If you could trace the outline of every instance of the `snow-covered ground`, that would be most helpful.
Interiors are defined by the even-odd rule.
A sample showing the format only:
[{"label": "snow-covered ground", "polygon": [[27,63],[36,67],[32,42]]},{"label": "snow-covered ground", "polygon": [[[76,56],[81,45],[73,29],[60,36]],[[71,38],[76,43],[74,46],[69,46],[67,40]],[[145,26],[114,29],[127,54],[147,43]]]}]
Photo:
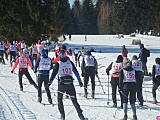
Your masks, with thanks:
[{"label": "snow-covered ground", "polygon": [[[72,35],[71,41],[68,39],[64,42],[68,49],[71,48],[73,51],[76,47],[80,48],[83,47],[88,50],[92,48],[96,51],[101,51],[101,53],[97,52],[92,53],[97,60],[99,65],[98,74],[100,78],[100,83],[96,77],[96,88],[95,99],[87,99],[83,98],[84,92],[84,87],[80,88],[77,80],[74,81],[75,86],[77,94],[77,98],[85,116],[91,120],[116,120],[123,117],[123,109],[120,109],[120,100],[119,95],[117,92],[118,106],[117,108],[112,108],[111,85],[107,82],[111,80],[109,75],[109,79],[105,72],[106,67],[113,61],[115,61],[118,55],[121,54],[122,45],[125,45],[129,52],[128,57],[131,59],[133,55],[139,55],[140,50],[138,45],[132,45],[132,39],[141,40],[145,47],[151,51],[151,55],[148,59],[147,67],[148,65],[148,71],[151,72],[152,65],[154,64],[155,58],[160,56],[160,38],[154,36],[136,35],[136,37],[131,37],[128,35],[124,35],[124,38],[119,39],[116,35],[87,35],[87,42],[84,35]],[[37,103],[37,90],[33,86],[29,84],[25,76],[23,77],[24,91],[22,93],[19,89],[17,70],[16,68],[14,75],[10,72],[11,68],[8,61],[6,59],[6,65],[0,65],[0,116],[1,120],[56,120],[60,119],[60,116],[57,105],[57,92],[56,94],[57,86],[57,80],[55,79],[50,87],[52,97],[54,106],[48,104],[48,100],[43,86],[42,103],[46,104],[44,105]],[[143,85],[143,95],[145,102],[143,107],[138,106],[138,101],[136,102],[137,110],[137,114],[138,120],[156,120],[156,116],[160,116],[160,106],[151,103],[152,99],[152,92],[151,94],[152,86],[152,82],[151,77],[146,76]],[[64,104],[66,115],[66,120],[79,120],[77,113],[70,99],[64,99]],[[132,111],[129,104],[128,115],[132,119]],[[36,81],[36,76],[30,68],[29,71],[35,81]],[[160,87],[157,91],[157,100],[160,101]],[[91,83],[89,82],[88,88],[88,92],[91,93]],[[53,57],[53,53],[50,52],[48,56]],[[78,66],[77,69],[81,75],[81,70]],[[104,89],[103,92],[102,85]],[[102,87],[100,84],[101,81]]]}]

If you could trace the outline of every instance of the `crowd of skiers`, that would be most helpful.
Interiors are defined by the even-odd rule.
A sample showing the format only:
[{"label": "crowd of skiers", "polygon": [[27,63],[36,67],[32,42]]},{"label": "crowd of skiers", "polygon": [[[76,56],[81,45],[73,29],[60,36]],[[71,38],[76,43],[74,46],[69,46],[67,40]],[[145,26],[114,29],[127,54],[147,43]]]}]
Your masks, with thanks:
[{"label": "crowd of skiers", "polygon": [[[61,115],[61,120],[65,120],[65,113],[63,103],[63,96],[64,94],[69,95],[71,99],[75,108],[76,108],[78,115],[81,120],[85,119],[79,104],[78,104],[76,96],[76,91],[74,87],[73,81],[73,77],[72,73],[74,73],[78,80],[80,87],[84,86],[83,85],[81,78],[76,68],[75,63],[70,60],[70,56],[71,56],[75,55],[70,48],[68,51],[65,45],[60,46],[56,46],[54,50],[55,54],[56,55],[52,58],[51,59],[48,55],[48,50],[45,45],[43,45],[39,39],[37,43],[31,45],[30,47],[25,44],[24,40],[19,44],[14,43],[16,42],[11,42],[7,41],[8,47],[8,49],[5,48],[5,44],[0,42],[2,54],[8,53],[5,56],[8,61],[8,55],[10,55],[10,65],[13,67],[11,68],[11,72],[12,74],[17,67],[18,69],[18,74],[20,91],[23,91],[23,84],[22,77],[24,74],[27,78],[29,83],[35,87],[37,89],[38,93],[38,102],[41,103],[42,101],[42,85],[44,82],[44,88],[45,88],[49,103],[52,104],[51,92],[49,87],[52,83],[56,76],[58,76],[58,96],[57,94],[58,102],[58,108]],[[92,57],[87,57],[84,64],[83,69],[83,73],[85,73],[85,67],[92,68],[94,71],[98,68],[94,69],[94,62],[93,55]],[[33,70],[37,77],[36,83],[34,80],[33,80],[28,70],[29,65],[32,70]],[[80,61],[79,63],[80,56],[84,56],[86,51],[82,47],[82,51],[78,51],[78,55],[77,58],[79,66],[80,68]],[[95,88],[95,80],[94,76],[92,81],[93,85],[93,92]],[[50,74],[50,70],[52,70],[53,68],[53,71],[50,78],[49,79]],[[90,76],[86,76],[87,75],[86,73],[85,78],[89,77]],[[91,52],[87,55],[91,56]],[[91,76],[95,75],[95,71]],[[86,85],[87,87],[87,83],[83,83]],[[3,64],[5,64],[4,61]],[[13,66],[12,63],[14,63]]]},{"label": "crowd of skiers", "polygon": [[[10,63],[12,67],[11,72],[13,74],[15,69],[18,65],[19,73],[18,72],[20,90],[23,91],[22,77],[24,73],[27,78],[30,84],[34,86],[38,91],[38,102],[42,103],[42,84],[44,83],[45,88],[49,103],[52,104],[52,99],[49,86],[51,85],[54,79],[58,76],[58,108],[61,115],[61,119],[65,120],[65,113],[63,103],[63,95],[67,95],[70,96],[72,102],[77,111],[78,115],[81,120],[85,119],[82,111],[77,101],[75,88],[73,82],[74,78],[72,73],[74,73],[78,80],[80,87],[84,87],[84,97],[88,97],[87,87],[88,85],[89,79],[91,79],[91,92],[92,90],[91,97],[94,98],[95,96],[95,76],[98,75],[98,64],[96,59],[91,53],[91,51],[86,51],[83,46],[81,49],[77,48],[73,51],[71,49],[67,50],[66,46],[64,44],[61,46],[55,46],[54,51],[55,55],[52,59],[48,55],[48,51],[49,49],[47,45],[43,45],[39,39],[37,43],[32,44],[30,47],[26,45],[25,41],[23,40],[20,42],[16,41],[11,42],[7,41],[4,43],[0,42],[0,56],[2,53],[2,63],[5,64],[4,56],[8,61],[8,55],[10,55]],[[148,71],[146,65],[148,56],[145,49],[146,49],[142,43],[140,46],[141,51],[139,56],[133,55],[131,60],[127,57],[128,51],[125,47],[125,45],[122,46],[122,54],[117,56],[116,60],[110,63],[110,64],[106,69],[106,74],[111,76],[112,97],[113,103],[113,107],[117,107],[117,88],[120,95],[121,101],[121,107],[124,111],[124,120],[127,120],[127,114],[128,98],[133,112],[133,119],[137,120],[136,109],[135,104],[137,96],[141,106],[143,106],[144,99],[142,93],[142,87],[144,75],[148,75]],[[153,87],[152,88],[153,100],[155,104],[157,102],[156,97],[156,90],[160,84],[160,58],[155,58],[155,65],[153,65],[152,72]],[[32,78],[28,70],[29,65],[33,70],[37,77],[36,83]],[[76,67],[81,67],[82,74],[80,75],[79,74]],[[74,62],[70,59],[74,54]],[[53,70],[50,77],[50,72],[53,68]],[[82,81],[80,76],[83,77],[83,83]],[[79,62],[82,57],[82,63]]]},{"label": "crowd of skiers", "polygon": [[[124,116],[123,120],[127,120],[127,114],[128,98],[133,112],[133,120],[137,120],[136,109],[135,105],[136,99],[137,98],[138,99],[141,106],[143,106],[144,98],[143,100],[142,89],[143,80],[144,76],[149,76],[146,64],[147,62],[147,57],[149,57],[150,51],[147,53],[148,51],[144,46],[142,43],[140,46],[141,51],[139,55],[140,56],[133,55],[132,59],[130,60],[127,55],[128,54],[128,50],[125,47],[125,45],[122,46],[122,54],[117,56],[117,58],[115,61],[111,62],[109,66],[106,68],[106,72],[108,76],[111,75],[111,81],[110,81],[112,89],[112,93],[113,107],[117,107],[117,96],[116,98],[117,93],[116,93],[118,88],[118,90],[120,95],[121,103],[121,108],[123,108],[124,112]],[[156,95],[156,91],[160,84],[160,58],[156,58],[155,61],[155,65],[153,65],[152,70],[152,76],[153,84],[152,91],[153,99],[153,103],[157,104]]]}]

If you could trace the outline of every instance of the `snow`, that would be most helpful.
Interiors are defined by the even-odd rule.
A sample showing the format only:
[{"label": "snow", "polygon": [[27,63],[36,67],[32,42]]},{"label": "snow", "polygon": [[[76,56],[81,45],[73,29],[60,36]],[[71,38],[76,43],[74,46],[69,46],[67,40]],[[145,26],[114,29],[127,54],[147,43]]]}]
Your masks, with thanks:
[{"label": "snow", "polygon": [[[76,47],[80,48],[83,47],[88,50],[92,48],[96,51],[101,51],[101,53],[97,52],[92,52],[98,62],[98,74],[100,79],[100,83],[96,77],[96,82],[95,99],[90,99],[91,88],[91,84],[89,81],[88,89],[89,95],[89,99],[83,98],[84,92],[84,88],[79,87],[78,81],[76,79],[74,82],[77,94],[78,103],[79,103],[83,111],[84,116],[92,120],[115,120],[123,118],[123,109],[120,109],[120,98],[118,92],[117,94],[118,108],[112,108],[111,85],[107,82],[111,80],[109,75],[109,79],[105,72],[106,67],[113,61],[115,61],[118,55],[121,54],[122,45],[125,45],[129,52],[128,57],[131,59],[133,55],[139,55],[140,50],[138,45],[132,45],[132,39],[141,40],[145,47],[151,51],[151,55],[148,59],[147,65],[148,67],[148,71],[151,72],[152,65],[155,63],[155,58],[160,56],[160,47],[159,49],[160,41],[160,37],[140,35],[138,33],[135,38],[128,35],[124,35],[124,38],[119,39],[117,35],[87,35],[87,42],[84,35],[72,35],[71,42],[68,38],[64,42],[68,49],[71,48],[73,51]],[[42,96],[42,101],[45,105],[37,103],[37,90],[31,85],[29,83],[25,76],[23,76],[24,93],[19,90],[18,76],[17,74],[18,72],[16,68],[14,75],[10,72],[11,68],[9,64],[9,61],[5,60],[7,65],[0,65],[0,116],[1,120],[52,120],[56,120],[60,119],[60,116],[57,105],[57,79],[55,79],[50,87],[52,97],[54,106],[49,105],[46,93],[45,92],[44,87],[42,87],[43,91]],[[150,103],[152,100],[152,81],[150,76],[146,76],[144,80],[143,87],[143,96],[145,101],[143,107],[139,107],[138,99],[136,103],[138,120],[156,120],[156,116],[160,116],[160,106]],[[79,120],[77,113],[70,99],[63,99],[66,116],[66,120]],[[129,118],[132,118],[132,111],[128,103],[128,114]],[[36,81],[36,76],[30,68],[29,71],[33,79]],[[160,101],[160,88],[157,91],[157,100]],[[48,56],[53,57],[53,52],[50,52]],[[79,66],[77,68],[81,76],[81,70]],[[103,92],[102,85],[104,89]],[[102,87],[100,84],[101,81]]]}]

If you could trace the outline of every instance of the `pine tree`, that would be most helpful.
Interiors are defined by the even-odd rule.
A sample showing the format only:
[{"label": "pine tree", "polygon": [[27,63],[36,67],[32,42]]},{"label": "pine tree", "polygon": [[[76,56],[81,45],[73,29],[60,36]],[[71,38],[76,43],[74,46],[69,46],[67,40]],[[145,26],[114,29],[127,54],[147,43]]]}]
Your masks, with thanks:
[{"label": "pine tree", "polygon": [[97,34],[97,23],[96,18],[97,20],[97,16],[92,0],[84,0],[82,4],[81,19],[81,30],[82,34]]}]

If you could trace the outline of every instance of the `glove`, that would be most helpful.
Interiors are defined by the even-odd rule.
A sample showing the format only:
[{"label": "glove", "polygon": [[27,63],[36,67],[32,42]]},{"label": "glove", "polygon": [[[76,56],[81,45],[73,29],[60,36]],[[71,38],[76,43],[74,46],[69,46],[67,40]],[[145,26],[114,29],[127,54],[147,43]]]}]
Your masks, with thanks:
[{"label": "glove", "polygon": [[108,74],[106,75],[109,75],[109,71],[105,72]]},{"label": "glove", "polygon": [[95,71],[96,75],[98,75],[98,71],[97,70]]},{"label": "glove", "polygon": [[83,83],[81,82],[79,82],[79,86],[82,87],[83,87]]},{"label": "glove", "polygon": [[49,88],[49,87],[51,84],[52,83],[48,83],[45,87],[45,88]]},{"label": "glove", "polygon": [[120,87],[118,88],[119,92],[122,91],[122,87]]},{"label": "glove", "polygon": [[83,71],[81,75],[83,78],[84,76]]},{"label": "glove", "polygon": [[13,73],[13,71],[10,72]]},{"label": "glove", "polygon": [[37,70],[34,70],[34,73],[37,73]]}]

